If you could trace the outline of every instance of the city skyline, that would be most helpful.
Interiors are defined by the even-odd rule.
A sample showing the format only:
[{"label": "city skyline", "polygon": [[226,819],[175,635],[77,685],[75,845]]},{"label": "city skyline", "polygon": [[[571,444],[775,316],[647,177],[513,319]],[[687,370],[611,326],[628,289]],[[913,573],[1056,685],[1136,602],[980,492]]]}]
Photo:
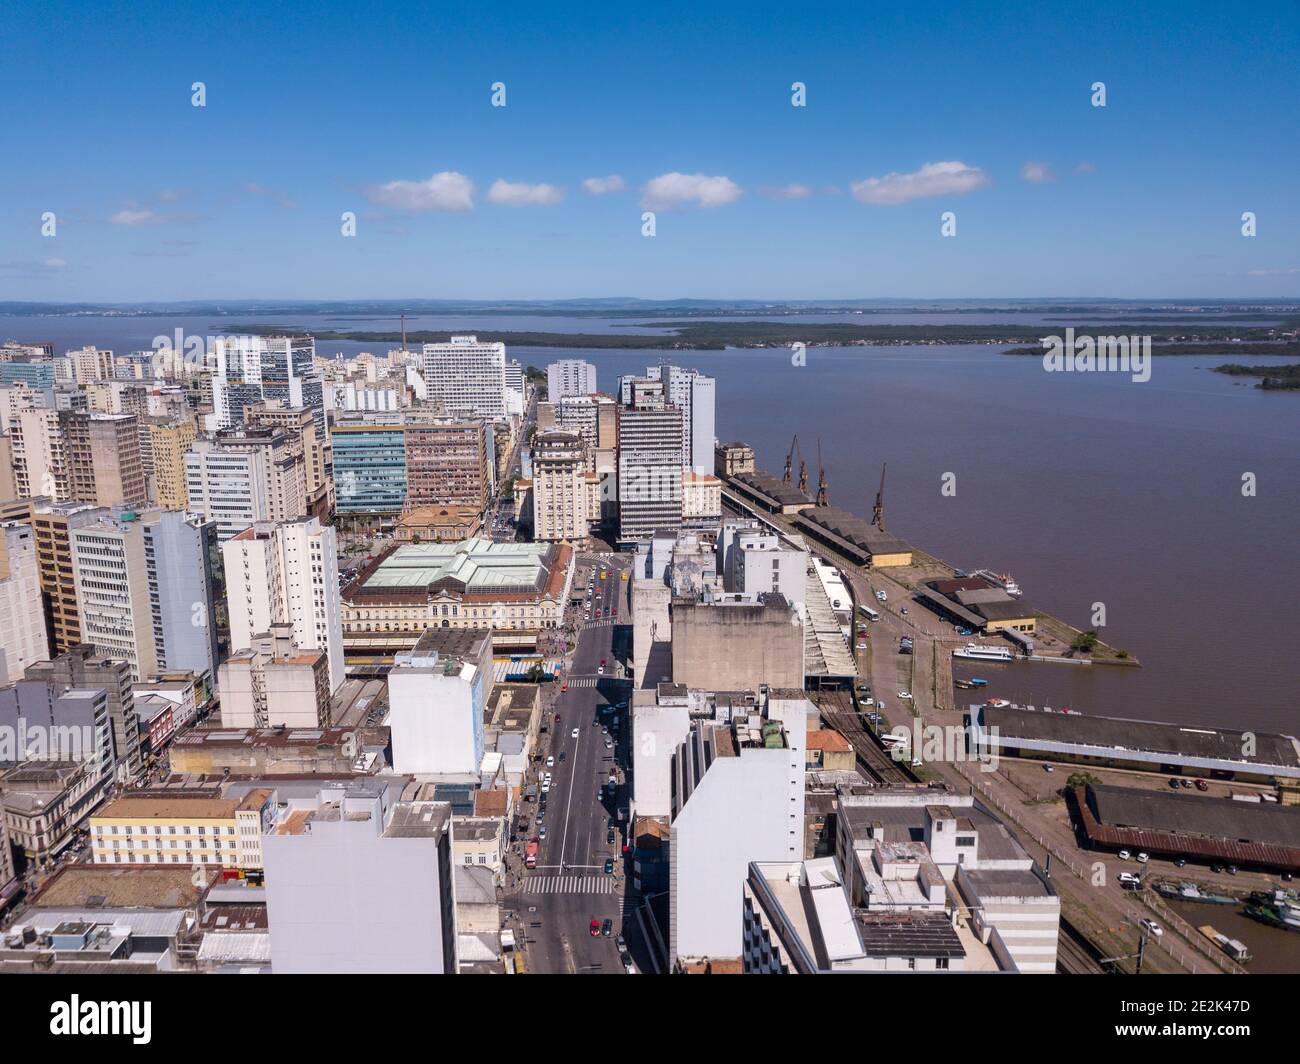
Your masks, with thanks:
[{"label": "city skyline", "polygon": [[[1282,299],[1300,294],[1294,143],[1282,135],[1297,101],[1285,60],[1299,42],[1294,19],[1260,8],[1247,23],[1203,4],[1084,19],[1054,10],[998,15],[963,7],[893,16],[833,7],[817,22],[774,5],[743,13],[678,16],[678,31],[598,9],[545,20],[519,10],[452,11],[426,23],[389,10],[353,19],[340,4],[257,32],[252,13],[236,7],[216,25],[193,5],[164,20],[144,6],[121,18],[63,7],[13,19],[15,36],[30,43],[0,74],[9,97],[29,101],[22,152],[41,167],[11,168],[0,178],[3,286],[10,298],[51,302],[276,298],[552,299],[598,297],[757,299],[1127,297]],[[93,82],[48,74],[89,65],[104,41],[113,42],[113,61]],[[945,212],[955,213],[955,237],[940,236]],[[345,211],[355,215],[356,237],[341,236]],[[655,212],[655,236],[642,236],[645,211]],[[1255,215],[1255,237],[1242,236],[1244,212]],[[55,236],[42,236],[46,212],[54,214]]]}]

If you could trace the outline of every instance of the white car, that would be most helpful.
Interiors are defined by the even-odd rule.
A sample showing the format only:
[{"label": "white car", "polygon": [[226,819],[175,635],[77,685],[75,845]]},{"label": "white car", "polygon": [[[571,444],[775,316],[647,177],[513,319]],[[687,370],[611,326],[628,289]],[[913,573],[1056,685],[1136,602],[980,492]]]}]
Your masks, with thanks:
[{"label": "white car", "polygon": [[1118,853],[1119,860],[1129,861],[1133,855],[1126,849],[1121,849]]},{"label": "white car", "polygon": [[550,781],[544,781],[541,787],[541,794],[548,794],[551,787]]},{"label": "white car", "polygon": [[554,767],[555,761],[554,756],[548,756],[546,760],[546,766],[549,768]]},{"label": "white car", "polygon": [[874,707],[875,703],[874,698],[869,695],[861,700],[861,704],[867,707]]},{"label": "white car", "polygon": [[913,696],[910,692],[904,691],[900,691],[896,693],[900,699],[911,700]]},{"label": "white car", "polygon": [[575,739],[579,737],[579,728],[574,727],[571,732],[571,737]]},{"label": "white car", "polygon": [[606,738],[605,745],[605,749],[612,749],[613,745],[612,741]]},{"label": "white car", "polygon": [[887,594],[883,591],[876,591],[875,596],[879,602],[887,602]]},{"label": "white car", "polygon": [[1152,935],[1156,937],[1161,937],[1164,932],[1162,926],[1154,920],[1147,918],[1140,920],[1140,925],[1148,931]]},{"label": "white car", "polygon": [[1149,860],[1149,855],[1145,852],[1139,852],[1136,856],[1136,860],[1140,863],[1147,863]]}]

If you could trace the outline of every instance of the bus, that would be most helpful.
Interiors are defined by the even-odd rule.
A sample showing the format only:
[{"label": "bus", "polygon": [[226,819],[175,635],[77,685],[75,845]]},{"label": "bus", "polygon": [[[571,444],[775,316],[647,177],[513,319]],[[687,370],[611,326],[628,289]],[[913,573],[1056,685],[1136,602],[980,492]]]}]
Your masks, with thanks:
[{"label": "bus", "polygon": [[880,613],[869,606],[865,604],[859,604],[859,611],[870,621],[874,622],[880,619]]}]

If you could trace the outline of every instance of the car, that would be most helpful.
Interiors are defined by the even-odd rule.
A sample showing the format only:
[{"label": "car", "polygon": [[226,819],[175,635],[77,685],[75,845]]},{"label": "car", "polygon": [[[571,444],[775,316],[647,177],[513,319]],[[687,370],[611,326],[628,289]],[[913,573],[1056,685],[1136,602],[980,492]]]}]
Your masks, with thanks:
[{"label": "car", "polygon": [[1140,922],[1140,926],[1154,936],[1158,938],[1162,936],[1164,932],[1160,924],[1153,920],[1148,918],[1143,918]]},{"label": "car", "polygon": [[549,768],[555,766],[555,758],[553,755],[546,758],[546,766]]},{"label": "car", "polygon": [[605,667],[607,663],[606,659],[601,659],[600,663],[599,664],[601,668]]},{"label": "car", "polygon": [[857,644],[857,649],[860,651],[864,651],[868,649],[868,642],[861,640]]},{"label": "car", "polygon": [[603,675],[605,671],[604,665],[600,665],[597,670],[598,675]]},{"label": "car", "polygon": [[1195,780],[1196,789],[1203,792],[1208,791],[1208,783],[1202,779]]},{"label": "car", "polygon": [[626,942],[623,935],[619,934],[616,938],[616,946],[620,953],[626,952]]},{"label": "car", "polygon": [[1228,865],[1226,869],[1227,874],[1235,876],[1238,872],[1237,866],[1233,865]]},{"label": "car", "polygon": [[567,751],[561,751],[558,756],[558,761],[562,763],[566,760],[567,755]]},{"label": "car", "polygon": [[614,873],[615,863],[614,858],[607,858],[604,864],[604,874],[611,875]]},{"label": "car", "polygon": [[547,834],[547,830],[545,826],[541,826],[538,830],[538,838],[544,840]]},{"label": "car", "polygon": [[608,937],[612,934],[613,928],[613,922],[611,918],[606,918],[601,927],[601,933],[604,937]]},{"label": "car", "polygon": [[1169,781],[1169,785],[1171,789],[1179,789],[1180,785],[1178,778],[1171,778]]},{"label": "car", "polygon": [[561,716],[559,712],[556,712],[554,716],[554,723],[558,725],[561,721]]},{"label": "car", "polygon": [[1215,874],[1219,874],[1223,873],[1224,867],[1220,864],[1214,863],[1210,865],[1210,871]]},{"label": "car", "polygon": [[871,689],[870,685],[864,683],[857,686],[857,690],[859,694],[871,694]]},{"label": "car", "polygon": [[600,937],[601,933],[601,924],[599,920],[594,917],[590,922],[589,928],[591,937]]},{"label": "car", "polygon": [[897,695],[900,699],[911,700],[913,696],[910,692],[906,691],[898,691]]},{"label": "car", "polygon": [[615,773],[611,772],[608,779],[608,784],[611,788],[617,786],[617,778]]},{"label": "car", "polygon": [[1182,868],[1186,866],[1187,862],[1186,858],[1179,857],[1173,861],[1174,866],[1178,868]]},{"label": "car", "polygon": [[613,845],[616,841],[616,830],[610,829],[607,833],[607,844]]},{"label": "car", "polygon": [[1117,855],[1120,860],[1129,861],[1132,856],[1129,850],[1125,849],[1121,849]]},{"label": "car", "polygon": [[876,591],[875,594],[876,599],[881,602],[887,602],[887,596],[884,591]]},{"label": "car", "polygon": [[571,737],[575,739],[579,737],[580,729],[576,727],[571,730]]},{"label": "car", "polygon": [[869,696],[861,700],[863,705],[869,707],[874,707],[875,701],[873,697]]},{"label": "car", "polygon": [[606,739],[604,744],[606,749],[613,749],[613,743],[610,739]]},{"label": "car", "polygon": [[[561,688],[561,692],[566,692],[570,689],[567,681],[564,681]],[[559,718],[557,714],[557,722]]]},{"label": "car", "polygon": [[1181,781],[1181,787],[1185,789],[1191,789],[1193,785],[1191,780],[1184,777]]},{"label": "car", "polygon": [[1139,889],[1141,885],[1141,876],[1127,872],[1121,872],[1118,877],[1118,881],[1122,889],[1135,890]]},{"label": "car", "polygon": [[549,781],[545,781],[547,782],[543,782],[541,789],[541,793],[545,795],[549,792],[551,785]]},{"label": "car", "polygon": [[1139,852],[1136,856],[1136,860],[1140,863],[1147,863],[1150,859],[1149,855],[1145,852]]},{"label": "car", "polygon": [[908,609],[904,606],[900,608],[900,614],[904,616],[908,614]]},{"label": "car", "polygon": [[1055,770],[1053,765],[1049,764],[1044,764],[1044,771],[1047,773],[1053,773]]}]

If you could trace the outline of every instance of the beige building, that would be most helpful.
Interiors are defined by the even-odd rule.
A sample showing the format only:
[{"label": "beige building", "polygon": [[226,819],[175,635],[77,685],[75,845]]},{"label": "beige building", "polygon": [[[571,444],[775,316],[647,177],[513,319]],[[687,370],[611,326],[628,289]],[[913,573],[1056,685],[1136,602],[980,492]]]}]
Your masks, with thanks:
[{"label": "beige building", "polygon": [[256,788],[240,799],[154,795],[118,798],[89,818],[92,858],[95,864],[191,865],[198,864],[257,869],[263,867],[261,837],[275,810],[275,792],[268,788]]},{"label": "beige building", "polygon": [[28,523],[9,522],[0,525],[0,682],[12,683],[22,679],[26,668],[36,662],[48,659],[49,650],[41,592],[40,576],[34,530]]},{"label": "beige building", "polygon": [[177,420],[150,419],[145,425],[151,451],[152,472],[151,479],[151,496],[156,504],[163,509],[183,510],[188,508],[188,497],[186,489],[185,454],[197,437],[195,418],[191,416]]},{"label": "beige building", "polygon": [[586,478],[587,466],[586,449],[579,434],[561,430],[536,433],[532,442],[532,509],[533,538],[540,542],[563,541],[580,544],[586,542],[593,516],[589,511],[590,495]]},{"label": "beige building", "polygon": [[307,516],[305,460],[298,441],[281,428],[262,425],[219,431],[213,439],[196,439],[186,454],[186,487],[189,508],[216,522],[223,542],[259,522],[287,522]]},{"label": "beige building", "polygon": [[682,476],[682,519],[684,524],[699,526],[715,526],[721,517],[721,481],[714,475],[684,470]]},{"label": "beige building", "polygon": [[330,722],[330,680],[327,654],[321,651],[306,651],[293,644],[290,625],[276,625],[271,632],[253,636],[251,648],[235,653],[218,667],[222,726],[229,728],[257,728],[280,727],[311,729],[327,726]]},{"label": "beige building", "polygon": [[320,432],[312,410],[304,407],[285,407],[277,400],[267,400],[262,408],[245,407],[245,423],[249,425],[278,427],[284,431],[295,444],[304,461],[304,480],[307,499],[307,513],[325,518],[333,508],[332,483],[328,475],[330,459],[330,442],[328,436]]},{"label": "beige building", "polygon": [[31,501],[30,520],[35,534],[40,580],[51,652],[55,657],[82,643],[82,624],[72,555],[71,536],[72,531],[107,516],[110,511],[85,502],[55,502],[47,498],[38,498]]},{"label": "beige building", "polygon": [[63,429],[67,436],[70,479],[68,498],[93,502],[101,506],[141,507],[147,504],[147,492],[138,431],[138,420],[135,415],[74,412],[61,417]]}]

